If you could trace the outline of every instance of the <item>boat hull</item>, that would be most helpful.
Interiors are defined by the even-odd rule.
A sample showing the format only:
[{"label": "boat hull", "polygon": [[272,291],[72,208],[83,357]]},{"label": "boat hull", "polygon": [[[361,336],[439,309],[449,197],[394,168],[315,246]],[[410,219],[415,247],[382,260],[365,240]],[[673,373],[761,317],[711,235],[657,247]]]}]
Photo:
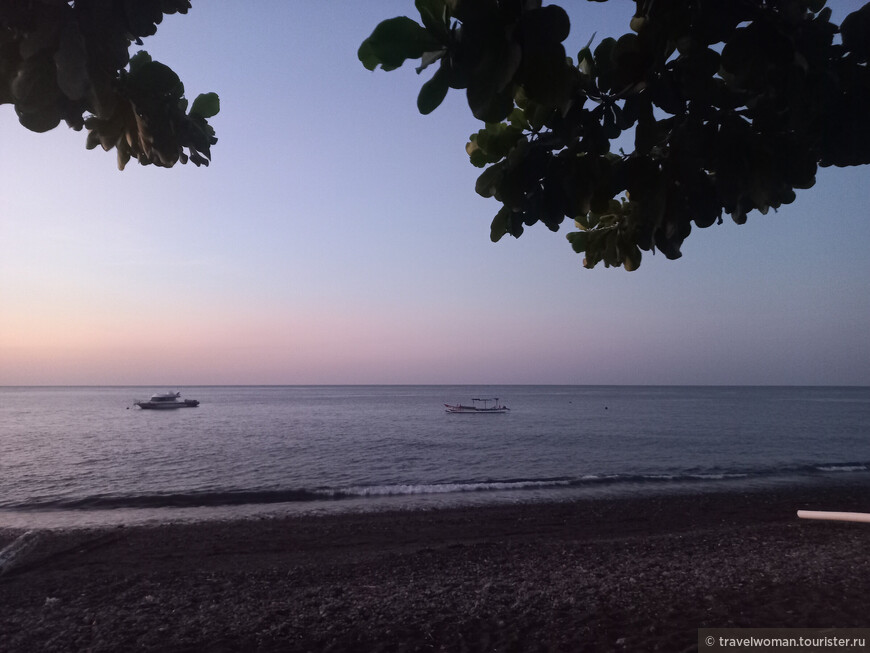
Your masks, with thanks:
[{"label": "boat hull", "polygon": [[153,402],[149,401],[135,402],[135,405],[143,409],[149,409],[164,410],[188,407],[196,407],[200,404],[198,400],[182,400],[184,401],[172,402]]},{"label": "boat hull", "polygon": [[445,412],[456,414],[480,414],[503,413],[509,412],[509,408],[502,406],[490,408],[480,408],[472,406],[458,405],[453,405],[445,404]]}]

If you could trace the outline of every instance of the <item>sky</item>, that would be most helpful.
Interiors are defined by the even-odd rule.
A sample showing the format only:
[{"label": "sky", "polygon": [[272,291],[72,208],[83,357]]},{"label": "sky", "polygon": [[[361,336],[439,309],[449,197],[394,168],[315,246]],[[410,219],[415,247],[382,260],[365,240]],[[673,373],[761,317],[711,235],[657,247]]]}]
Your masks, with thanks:
[{"label": "sky", "polygon": [[[213,90],[221,96],[221,112],[210,121],[219,136],[209,168],[179,165],[169,170],[132,164],[118,172],[114,152],[86,151],[85,134],[62,127],[37,135],[19,126],[11,106],[0,108],[0,385],[151,385],[158,387],[230,384],[599,384],[870,385],[870,237],[868,168],[819,170],[817,185],[777,212],[693,231],[676,262],[646,253],[639,271],[584,267],[565,239],[569,224],[556,234],[537,224],[518,239],[489,240],[489,223],[500,205],[473,192],[479,170],[469,165],[464,143],[480,127],[456,90],[429,116],[418,115],[415,98],[428,73],[418,76],[410,63],[395,72],[366,71],[356,58],[357,48],[380,20],[398,15],[417,17],[412,0],[351,2],[195,0],[188,16],[169,16],[142,48],[180,74],[188,99]],[[628,32],[633,3],[563,1],[573,23],[566,50],[573,55],[591,39]],[[837,23],[862,0],[829,0]]]}]

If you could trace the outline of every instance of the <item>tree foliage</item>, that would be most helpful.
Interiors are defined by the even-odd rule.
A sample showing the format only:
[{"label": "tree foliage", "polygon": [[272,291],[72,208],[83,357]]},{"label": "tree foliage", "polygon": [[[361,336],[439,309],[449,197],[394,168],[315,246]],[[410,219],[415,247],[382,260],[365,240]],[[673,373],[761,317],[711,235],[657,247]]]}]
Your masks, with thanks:
[{"label": "tree foliage", "polygon": [[[823,0],[636,0],[629,33],[589,44],[571,59],[562,45],[570,30],[568,14],[557,5],[542,6],[541,0],[416,0],[420,23],[404,16],[383,21],[359,49],[359,59],[369,69],[394,70],[407,59],[420,59],[419,72],[437,64],[436,72],[422,85],[417,108],[424,114],[435,110],[450,89],[464,90],[471,113],[485,124],[465,146],[472,164],[482,169],[475,191],[502,203],[490,227],[493,242],[508,234],[518,238],[527,227],[539,222],[555,232],[566,217],[578,227],[567,238],[589,269],[600,263],[636,270],[644,250],[676,259],[692,228],[721,223],[724,212],[741,225],[753,209],[763,214],[795,200],[795,190],[813,187],[818,166],[849,166],[870,163],[870,3],[836,26]],[[611,143],[623,134],[633,135],[634,150],[613,152]]]},{"label": "tree foliage", "polygon": [[191,6],[189,0],[3,0],[0,4],[0,104],[12,103],[22,125],[37,133],[54,129],[62,120],[75,130],[88,129],[86,148],[117,149],[118,167],[122,169],[132,157],[140,163],[171,167],[177,162],[209,165],[210,147],[218,141],[207,119],[219,113],[219,97],[213,93],[198,95],[189,110],[182,83],[174,72],[142,51],[131,57],[128,50],[133,42],[142,45],[142,38],[154,34],[165,14],[186,13]]}]

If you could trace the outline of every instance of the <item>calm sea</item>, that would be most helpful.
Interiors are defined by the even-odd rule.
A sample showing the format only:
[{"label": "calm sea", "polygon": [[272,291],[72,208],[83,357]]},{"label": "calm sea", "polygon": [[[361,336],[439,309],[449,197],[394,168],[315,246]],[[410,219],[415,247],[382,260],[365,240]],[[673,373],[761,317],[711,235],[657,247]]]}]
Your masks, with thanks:
[{"label": "calm sea", "polygon": [[[170,411],[140,410],[131,402],[167,388],[96,387],[0,388],[0,526],[52,527],[309,512],[523,501],[650,492],[697,492],[712,489],[813,482],[821,479],[870,480],[870,388],[795,387],[379,386],[244,387],[184,387],[183,397],[201,400],[201,406]],[[465,403],[482,393],[499,398],[512,409],[507,414],[467,415],[445,413],[443,403]]]}]

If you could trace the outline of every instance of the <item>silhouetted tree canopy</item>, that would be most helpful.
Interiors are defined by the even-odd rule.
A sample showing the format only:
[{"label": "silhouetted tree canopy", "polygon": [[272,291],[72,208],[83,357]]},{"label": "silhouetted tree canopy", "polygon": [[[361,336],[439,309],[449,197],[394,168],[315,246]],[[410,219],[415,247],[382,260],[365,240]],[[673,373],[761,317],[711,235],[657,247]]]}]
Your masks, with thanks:
[{"label": "silhouetted tree canopy", "polygon": [[218,142],[207,119],[219,113],[219,98],[214,92],[197,96],[189,110],[183,84],[175,73],[142,51],[131,57],[128,50],[133,42],[142,45],[141,38],[154,34],[164,14],[185,13],[191,7],[189,0],[1,0],[0,5],[0,104],[12,103],[22,125],[35,132],[50,131],[63,120],[75,130],[88,129],[86,148],[116,149],[121,170],[132,157],[144,165],[172,166],[177,162],[209,165],[210,146]]},{"label": "silhouetted tree canopy", "polygon": [[[477,180],[476,191],[503,204],[490,226],[493,242],[508,234],[518,238],[527,226],[540,222],[555,232],[567,216],[580,229],[567,236],[575,252],[585,253],[584,265],[639,267],[642,251],[659,252],[674,260],[692,229],[722,222],[723,211],[741,225],[753,209],[763,214],[795,200],[795,190],[813,187],[818,166],[852,166],[870,162],[870,3],[836,26],[824,0],[636,0],[629,33],[615,38],[600,38],[569,59],[563,45],[571,27],[564,9],[535,0],[415,0],[421,22],[403,16],[381,22],[359,48],[358,57],[368,70],[398,68],[407,59],[420,59],[419,72],[431,67],[436,71],[421,87],[417,102],[420,113],[432,112],[451,89],[464,89],[472,114],[486,124],[465,146],[473,165],[485,169]],[[624,133],[633,134],[634,150],[613,152],[610,143]]]}]

